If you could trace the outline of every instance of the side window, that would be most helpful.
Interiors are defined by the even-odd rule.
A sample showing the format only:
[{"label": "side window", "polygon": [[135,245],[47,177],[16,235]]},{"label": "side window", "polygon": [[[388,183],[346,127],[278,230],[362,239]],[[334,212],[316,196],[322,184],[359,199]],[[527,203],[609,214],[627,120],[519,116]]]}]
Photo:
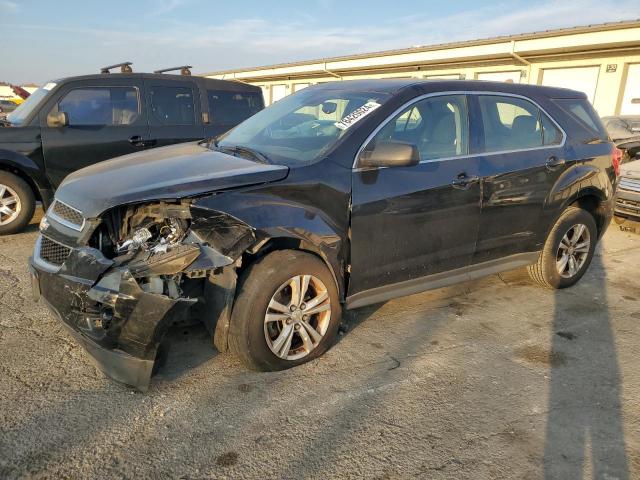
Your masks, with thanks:
[{"label": "side window", "polygon": [[597,114],[587,99],[569,98],[567,99],[555,99],[554,102],[558,104],[562,108],[569,113],[575,118],[586,128],[599,136],[602,140],[606,141],[608,139],[608,135]]},{"label": "side window", "polygon": [[367,148],[372,148],[377,143],[383,141],[395,141],[415,144],[420,152],[421,160],[430,160],[460,156],[468,153],[468,119],[466,99],[465,95],[450,95],[444,96],[430,97],[415,103],[396,116],[379,131]]},{"label": "side window", "polygon": [[413,130],[421,126],[422,119],[419,109],[415,107],[404,113],[396,119],[395,124],[395,132],[403,132]]},{"label": "side window", "polygon": [[479,101],[484,130],[484,152],[490,152],[538,147],[543,145],[542,127],[539,116],[539,109],[532,103],[521,98],[487,95],[479,95]]},{"label": "side window", "polygon": [[153,120],[156,125],[195,125],[195,113],[193,93],[192,89],[188,87],[176,86],[152,86],[148,89],[151,101],[151,115]]},{"label": "side window", "polygon": [[543,137],[543,143],[545,146],[550,145],[559,145],[562,141],[562,133],[559,129],[549,118],[549,117],[542,112],[540,112],[540,119],[542,127]]},{"label": "side window", "polygon": [[138,90],[133,87],[89,87],[73,89],[60,100],[55,108],[59,111],[68,113],[69,125],[73,126],[90,125],[97,126],[110,125],[117,126],[129,125],[135,122],[139,115],[139,105]]},{"label": "side window", "polygon": [[261,94],[252,92],[240,92],[213,90],[207,90],[210,120],[211,124],[215,126],[235,126],[256,113],[261,110],[262,106]]}]

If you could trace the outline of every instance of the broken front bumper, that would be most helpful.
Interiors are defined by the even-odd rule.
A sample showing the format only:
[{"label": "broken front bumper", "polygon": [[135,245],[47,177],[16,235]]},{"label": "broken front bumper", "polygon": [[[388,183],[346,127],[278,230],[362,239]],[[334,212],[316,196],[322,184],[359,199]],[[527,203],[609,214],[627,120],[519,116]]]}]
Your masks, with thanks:
[{"label": "broken front bumper", "polygon": [[185,316],[189,308],[197,300],[182,298],[173,299],[166,296],[143,291],[126,267],[116,267],[97,250],[88,247],[73,249],[60,267],[44,262],[39,254],[42,237],[38,237],[34,256],[30,258],[30,267],[34,296],[43,300],[53,313],[60,319],[78,341],[92,356],[101,370],[114,379],[143,391],[148,388],[159,344],[171,324],[176,320]]}]

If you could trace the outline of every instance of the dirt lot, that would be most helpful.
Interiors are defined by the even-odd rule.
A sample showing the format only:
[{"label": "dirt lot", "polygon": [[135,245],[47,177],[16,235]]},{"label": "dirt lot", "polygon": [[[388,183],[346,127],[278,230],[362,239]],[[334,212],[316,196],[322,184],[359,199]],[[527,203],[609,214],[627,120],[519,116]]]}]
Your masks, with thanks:
[{"label": "dirt lot", "polygon": [[137,393],[106,378],[42,306],[31,301],[26,262],[36,236],[35,224],[29,232],[0,241],[0,478],[345,478],[554,478],[640,478],[640,282],[637,271],[640,264],[640,236],[611,227],[589,273],[577,287],[559,292],[546,291],[531,284],[520,271],[401,299],[353,312],[339,343],[321,359],[293,370],[269,374],[248,372],[233,358],[215,353],[201,327],[181,328],[171,332],[172,348],[167,362],[147,394]]}]

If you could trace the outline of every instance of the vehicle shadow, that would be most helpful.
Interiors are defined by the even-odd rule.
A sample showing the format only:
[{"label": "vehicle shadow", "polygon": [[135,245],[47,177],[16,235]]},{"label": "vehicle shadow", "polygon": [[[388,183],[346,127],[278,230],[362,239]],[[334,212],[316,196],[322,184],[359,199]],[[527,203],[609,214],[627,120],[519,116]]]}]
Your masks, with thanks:
[{"label": "vehicle shadow", "polygon": [[[579,479],[586,475],[598,479],[605,478],[628,479],[629,475],[623,427],[621,389],[621,378],[611,320],[611,313],[607,300],[606,275],[600,246],[597,250],[589,270],[577,286],[567,290],[556,291],[550,357],[550,368],[548,411],[544,452],[544,476],[545,480],[568,479]],[[576,289],[581,295],[581,302],[575,302]]]},{"label": "vehicle shadow", "polygon": [[186,374],[191,370],[211,360],[219,354],[218,350],[214,347],[211,336],[203,324],[199,322],[193,324],[185,325],[177,324],[171,327],[166,334],[161,348],[162,352],[158,360],[157,371],[151,380],[152,384],[158,381],[174,381]]}]

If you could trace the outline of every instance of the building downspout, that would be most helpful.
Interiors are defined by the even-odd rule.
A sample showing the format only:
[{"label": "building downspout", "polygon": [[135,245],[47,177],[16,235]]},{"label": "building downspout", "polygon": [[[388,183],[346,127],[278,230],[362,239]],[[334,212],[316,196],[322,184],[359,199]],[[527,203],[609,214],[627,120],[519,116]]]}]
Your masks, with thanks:
[{"label": "building downspout", "polygon": [[527,67],[527,83],[531,83],[530,75],[531,77],[531,62],[530,62],[515,52],[515,40],[511,40],[511,49],[510,54],[512,58],[519,62]]},{"label": "building downspout", "polygon": [[323,67],[323,71],[328,74],[332,76],[341,80],[342,80],[342,77],[339,75],[333,72],[328,70],[326,62],[325,62]]}]

